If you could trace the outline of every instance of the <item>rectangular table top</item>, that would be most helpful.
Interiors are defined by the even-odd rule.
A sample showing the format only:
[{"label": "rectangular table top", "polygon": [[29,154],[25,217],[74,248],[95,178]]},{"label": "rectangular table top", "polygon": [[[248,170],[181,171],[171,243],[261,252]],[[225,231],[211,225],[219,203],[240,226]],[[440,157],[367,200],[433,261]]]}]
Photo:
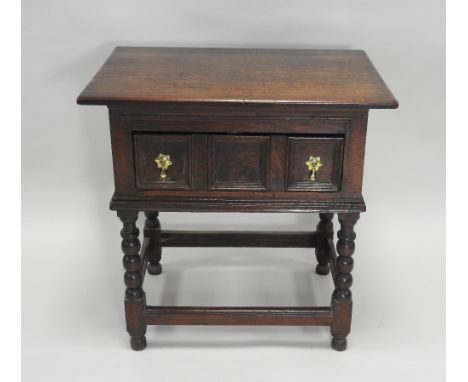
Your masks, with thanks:
[{"label": "rectangular table top", "polygon": [[181,48],[117,47],[77,99],[78,104],[92,104],[96,105],[126,102],[136,103],[143,102],[204,102],[282,104],[307,104],[328,107],[383,108],[397,108],[398,103],[363,50],[306,50],[262,49]]}]

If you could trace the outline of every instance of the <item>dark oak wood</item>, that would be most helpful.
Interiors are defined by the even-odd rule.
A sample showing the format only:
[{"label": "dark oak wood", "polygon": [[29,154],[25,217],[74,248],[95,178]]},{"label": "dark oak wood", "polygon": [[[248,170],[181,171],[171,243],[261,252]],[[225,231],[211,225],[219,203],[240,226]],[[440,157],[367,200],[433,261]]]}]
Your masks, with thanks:
[{"label": "dark oak wood", "polygon": [[352,311],[352,294],[350,288],[352,284],[353,280],[351,273],[354,263],[352,256],[354,252],[355,246],[354,242],[356,235],[354,231],[354,226],[359,218],[359,213],[339,213],[338,217],[341,227],[338,233],[337,251],[339,256],[336,260],[334,277],[335,289],[332,296],[332,308],[334,312],[334,318],[331,325],[332,343],[333,348],[340,351],[345,350],[347,345],[347,340],[346,338],[350,331]]},{"label": "dark oak wood", "polygon": [[118,211],[118,215],[123,224],[123,228],[121,231],[122,242],[121,246],[124,254],[123,260],[123,264],[126,271],[124,277],[126,287],[125,296],[125,307],[127,326],[127,330],[131,337],[130,343],[133,350],[143,350],[146,346],[146,325],[143,319],[142,315],[146,301],[145,294],[142,287],[142,277],[140,271],[141,263],[141,259],[139,255],[140,247],[140,243],[138,237],[139,231],[135,224],[138,217],[138,211]]},{"label": "dark oak wood", "polygon": [[161,307],[147,306],[144,311],[144,319],[147,324],[158,325],[273,325],[296,326],[329,326],[333,315],[330,307],[222,307]]},{"label": "dark oak wood", "polygon": [[[120,209],[130,197],[135,208],[144,210],[148,199],[155,201],[165,198],[165,202],[148,208],[163,211],[179,211],[182,205],[184,210],[203,211],[222,211],[224,205],[229,207],[229,200],[234,196],[242,212],[242,204],[247,204],[246,210],[252,211],[250,204],[253,198],[263,198],[266,203],[257,203],[256,208],[270,207],[265,211],[293,209],[291,205],[308,212],[318,212],[335,208],[336,204],[345,202],[356,205],[352,209],[361,212],[365,210],[362,200],[361,192],[364,145],[367,119],[367,111],[325,111],[311,110],[312,116],[301,122],[304,118],[292,118],[285,115],[267,119],[260,115],[247,118],[225,116],[222,108],[220,116],[211,116],[209,125],[205,125],[206,116],[200,122],[198,118],[191,118],[192,122],[180,116],[162,116],[157,113],[169,112],[164,108],[154,106],[151,110],[145,107],[136,108],[130,106],[126,109],[110,109],[111,133],[114,158],[114,174],[116,186],[116,192],[110,208]],[[207,170],[210,165],[210,158],[206,152],[209,138],[218,135],[206,134],[204,129],[210,126],[218,133],[238,133],[255,127],[255,131],[269,138],[271,142],[270,163],[268,177],[268,190],[260,193],[256,190],[207,190],[208,177]],[[340,190],[333,192],[327,192],[311,190],[290,192],[286,191],[286,166],[287,136],[292,137],[291,131],[306,133],[308,128],[311,131],[321,131],[330,136],[345,137]],[[145,133],[153,134],[157,131],[162,134],[173,133],[192,133],[191,147],[192,157],[190,166],[186,163],[185,168],[191,168],[193,174],[191,180],[192,186],[190,190],[170,189],[170,185],[155,186],[142,189],[137,187],[134,170],[139,165],[134,161],[132,135]],[[191,109],[181,106],[182,113],[195,113],[207,105],[200,105]],[[245,153],[241,151],[230,157],[230,162],[239,163]],[[154,183],[158,183],[159,170],[154,165],[153,172]],[[307,176],[308,172],[304,164],[302,176]],[[199,197],[199,203],[191,203],[194,197]],[[225,126],[227,120],[231,120],[231,125]],[[316,202],[320,202],[319,208],[314,208]],[[292,114],[299,113],[301,105],[297,105],[299,109]],[[185,166],[177,159],[178,166]],[[359,142],[351,145],[350,140]],[[309,158],[303,158],[299,161],[304,162]],[[268,199],[277,205],[273,207]],[[174,202],[167,202],[169,198]],[[246,113],[250,110],[246,107]],[[173,119],[173,123],[167,122]]]},{"label": "dark oak wood", "polygon": [[[362,186],[368,113],[373,108],[395,108],[399,105],[363,51],[349,50],[308,50],[145,48],[118,47],[77,99],[78,104],[108,105],[115,187],[110,206],[124,223],[121,231],[126,283],[125,302],[126,320],[132,349],[140,350],[146,347],[146,325],[321,325],[330,327],[333,349],[345,350],[351,326],[352,306],[351,290],[355,233],[354,226],[366,208],[362,195]],[[175,307],[146,305],[143,283],[146,272],[155,275],[161,273],[162,247],[198,247],[256,247],[315,248],[316,272],[321,275],[331,274],[335,287],[329,307]],[[320,213],[316,232],[237,232],[161,231],[159,212],[297,212]],[[140,246],[136,224],[138,212],[145,212],[144,239]],[[306,164],[311,156],[320,158],[322,165],[313,178]],[[155,160],[161,154],[171,157],[164,177]],[[340,228],[335,250],[333,220],[334,213],[338,214]]]},{"label": "dark oak wood", "polygon": [[329,260],[329,265],[331,273],[332,278],[335,285],[336,267],[336,261],[337,257],[336,252],[335,245],[333,237],[329,237],[328,239],[321,242],[320,245],[323,246],[323,250],[326,252],[327,260]]},{"label": "dark oak wood", "polygon": [[143,284],[145,277],[149,259],[151,251],[151,247],[152,243],[149,237],[145,237],[142,244],[141,243],[140,256],[141,260],[140,267],[141,283],[143,286]]},{"label": "dark oak wood", "polygon": [[[267,136],[243,136],[221,135],[212,135],[208,137],[209,144],[208,177],[208,190],[268,190],[267,182],[269,171],[269,156],[270,138]],[[206,166],[202,162],[200,166]]]},{"label": "dark oak wood", "polygon": [[282,194],[265,192],[263,197],[231,191],[229,195],[222,195],[214,197],[210,197],[200,193],[192,192],[186,196],[160,194],[153,197],[141,197],[121,196],[114,194],[111,200],[110,207],[113,210],[137,209],[142,210],[155,210],[165,212],[244,212],[248,213],[259,212],[335,212],[364,212],[366,207],[362,197],[355,199],[335,199],[321,198],[317,197],[313,199],[307,194],[306,199],[290,198],[285,199]]},{"label": "dark oak wood", "polygon": [[82,104],[107,104],[115,102],[217,102],[244,103],[306,103],[324,106],[348,106],[368,108],[397,108],[397,102],[375,69],[364,51],[356,50],[282,50],[258,49],[170,48],[117,47],[77,100]]},{"label": "dark oak wood", "polygon": [[[135,167],[136,189],[156,189],[187,190],[191,190],[191,135],[143,134],[137,132],[134,136]],[[161,180],[161,170],[157,168],[155,160],[161,153],[170,155],[172,164],[167,171],[167,179]]]},{"label": "dark oak wood", "polygon": [[193,134],[192,137],[192,145],[193,149],[192,154],[192,163],[194,164],[192,167],[192,190],[207,191],[208,187],[208,160],[209,156],[208,147],[208,136],[205,134]]},{"label": "dark oak wood", "polygon": [[332,222],[334,214],[330,213],[320,213],[319,215],[320,221],[317,226],[317,230],[316,231],[319,235],[319,240],[317,240],[317,245],[315,250],[316,256],[318,263],[316,267],[316,273],[322,275],[326,275],[330,272],[330,268],[329,264],[331,260],[330,256],[330,252],[327,246],[329,239],[333,240],[334,231],[333,230],[333,222]]},{"label": "dark oak wood", "polygon": [[269,247],[312,248],[316,246],[318,239],[317,234],[309,232],[232,232],[222,231],[212,232],[206,231],[202,232],[188,231],[163,231],[161,234],[161,246],[164,247]]},{"label": "dark oak wood", "polygon": [[151,239],[150,241],[151,245],[149,245],[148,250],[148,264],[147,268],[149,273],[152,275],[159,275],[162,271],[162,267],[160,263],[161,259],[162,250],[161,245],[161,230],[160,223],[158,218],[159,212],[146,211],[145,214],[146,218],[145,222],[144,233],[145,239]]},{"label": "dark oak wood", "polygon": [[286,136],[280,135],[272,135],[270,139],[270,153],[269,174],[268,189],[273,192],[285,192],[286,159]]},{"label": "dark oak wood", "polygon": [[[340,136],[330,137],[317,137],[287,137],[287,191],[313,191],[332,192],[339,191],[342,176],[343,144],[344,139]],[[321,158],[322,165],[316,174],[316,181],[310,182],[310,174],[305,163],[310,156]]]},{"label": "dark oak wood", "polygon": [[[112,105],[110,110],[115,110],[122,118],[124,123],[136,131],[185,133],[202,132],[206,133],[257,134],[343,134],[354,116],[363,113],[362,110],[345,113],[337,111],[319,114],[311,106],[304,110],[304,105],[296,105],[294,112],[298,116],[291,116],[291,112],[279,114],[274,112],[278,106],[252,108],[247,105],[235,108],[231,107],[219,107],[211,110],[207,104],[193,105],[189,107],[185,103],[179,106],[181,114],[177,114],[176,109],[170,108],[171,105],[164,104],[151,107],[143,106],[123,108]],[[204,111],[210,115],[198,115]],[[193,115],[198,116],[194,120]]]},{"label": "dark oak wood", "polygon": [[[113,145],[116,192],[111,205],[112,209],[121,209],[120,199],[124,203],[131,198],[135,208],[143,211],[148,200],[156,202],[164,198],[164,203],[146,208],[162,211],[179,211],[182,205],[184,210],[203,211],[222,211],[224,206],[229,209],[229,199],[235,198],[241,212],[243,203],[251,204],[252,199],[264,199],[254,207],[261,209],[272,205],[268,200],[278,205],[267,210],[277,210],[302,209],[307,212],[319,212],[334,209],[337,203],[355,204],[354,211],[364,211],[361,193],[367,112],[352,113],[345,119],[333,113],[329,115],[333,121],[331,125],[311,118],[306,125],[316,128],[322,127],[327,136],[313,134],[297,137],[300,142],[306,142],[302,151],[289,159],[287,154],[289,143],[297,138],[289,133],[288,118],[279,118],[270,126],[262,122],[259,126],[256,119],[237,119],[237,127],[246,124],[245,131],[254,126],[263,131],[253,136],[242,134],[231,135],[229,130],[221,134],[225,118],[215,117],[212,122],[218,126],[218,133],[206,134],[197,124],[197,118],[191,118],[195,122],[184,121],[167,128],[165,121],[160,125],[156,107],[151,115],[145,115],[145,123],[141,125],[120,110],[110,110],[111,136]],[[166,154],[172,155],[173,164],[167,172],[179,182],[159,180],[160,171],[152,161],[156,152],[163,150],[158,145],[165,145]],[[309,173],[304,163],[315,152],[324,156],[324,166],[318,171],[317,182],[306,183]],[[335,126],[338,119],[342,129],[340,134],[328,134],[330,126]],[[149,142],[138,144],[143,149],[135,151],[132,136],[137,140],[147,137]],[[141,159],[141,151],[149,153],[146,162]],[[238,171],[245,168],[244,163],[249,164],[248,171]],[[190,141],[187,126],[192,126]],[[163,128],[170,129],[171,134],[163,133]],[[192,203],[192,198],[199,198],[199,203]],[[283,121],[286,125],[284,132],[280,127]],[[155,126],[159,127],[156,133],[150,129]],[[320,209],[314,206],[317,201],[321,204]],[[168,143],[164,144],[162,139],[167,137]],[[174,140],[180,144],[174,148]],[[359,142],[356,144],[349,143],[350,140]],[[226,178],[217,179],[218,174]]]}]

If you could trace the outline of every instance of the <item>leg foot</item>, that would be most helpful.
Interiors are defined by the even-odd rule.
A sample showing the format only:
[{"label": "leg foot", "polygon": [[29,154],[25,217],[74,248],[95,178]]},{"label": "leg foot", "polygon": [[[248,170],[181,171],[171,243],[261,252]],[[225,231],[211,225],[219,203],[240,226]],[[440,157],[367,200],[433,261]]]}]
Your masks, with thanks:
[{"label": "leg foot", "polygon": [[320,275],[328,275],[330,271],[330,268],[328,264],[317,264],[316,268],[315,269],[316,273]]},{"label": "leg foot", "polygon": [[359,217],[359,213],[340,213],[338,216],[341,228],[338,234],[338,241],[336,246],[338,254],[335,264],[335,272],[334,279],[335,289],[332,296],[332,302],[333,318],[330,329],[333,337],[332,344],[333,349],[341,351],[346,349],[346,338],[350,332],[352,313],[352,293],[350,289],[352,285],[353,280],[351,272],[354,264],[352,256],[355,249],[355,244],[354,242],[356,235],[354,231],[354,227]]},{"label": "leg foot", "polygon": [[122,244],[121,246],[124,253],[123,264],[126,271],[124,275],[124,281],[126,286],[125,297],[125,304],[126,322],[127,330],[131,337],[130,343],[133,350],[143,350],[146,346],[146,338],[145,340],[146,324],[143,318],[143,313],[146,302],[145,294],[142,288],[142,276],[140,271],[141,263],[140,250],[139,231],[135,224],[138,217],[138,211],[118,211],[118,215],[123,224],[123,229],[121,230]]},{"label": "leg foot", "polygon": [[333,337],[331,343],[332,348],[337,351],[342,351],[346,350],[347,346],[347,339],[345,338],[341,338]]},{"label": "leg foot", "polygon": [[162,271],[162,267],[160,263],[154,264],[149,263],[147,266],[147,270],[150,275],[159,275]]},{"label": "leg foot", "polygon": [[131,348],[136,351],[139,351],[145,349],[147,345],[146,338],[145,336],[142,336],[138,337],[131,337],[130,342]]}]

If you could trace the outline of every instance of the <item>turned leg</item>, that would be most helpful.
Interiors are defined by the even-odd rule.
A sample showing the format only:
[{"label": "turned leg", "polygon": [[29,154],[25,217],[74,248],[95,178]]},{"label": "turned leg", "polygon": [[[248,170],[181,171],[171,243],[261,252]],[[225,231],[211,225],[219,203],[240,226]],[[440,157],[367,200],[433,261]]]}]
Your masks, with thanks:
[{"label": "turned leg", "polygon": [[145,294],[142,288],[142,278],[140,268],[141,264],[140,251],[139,231],[135,224],[138,217],[138,211],[118,211],[117,214],[123,224],[123,228],[121,231],[122,243],[121,247],[124,254],[123,260],[123,264],[126,271],[124,277],[126,287],[125,296],[125,307],[127,330],[131,337],[130,342],[132,350],[143,350],[146,346],[146,340],[145,336],[146,330],[146,325],[143,319],[143,311],[146,303]]},{"label": "turned leg", "polygon": [[330,271],[330,265],[329,267],[330,258],[329,254],[326,249],[326,246],[323,245],[323,240],[328,240],[328,238],[333,238],[334,233],[333,228],[333,224],[332,220],[334,215],[333,213],[320,213],[319,215],[320,221],[317,226],[316,232],[320,234],[320,238],[315,249],[315,252],[318,263],[316,267],[316,273],[320,275],[327,275]]},{"label": "turned leg", "polygon": [[151,237],[151,242],[149,250],[148,263],[147,269],[149,274],[154,275],[159,275],[162,271],[162,267],[160,263],[161,257],[160,232],[160,223],[158,219],[158,212],[145,212],[146,219],[145,223],[144,232],[144,237]]},{"label": "turned leg", "polygon": [[359,218],[359,213],[339,213],[338,218],[341,227],[338,233],[337,251],[338,255],[335,266],[336,273],[334,278],[335,288],[332,298],[332,308],[334,313],[334,317],[331,326],[332,344],[333,349],[341,351],[346,349],[347,343],[346,338],[350,331],[352,312],[352,294],[350,289],[353,280],[351,273],[353,266],[353,255],[355,248],[354,242],[356,235],[354,231],[354,226]]}]

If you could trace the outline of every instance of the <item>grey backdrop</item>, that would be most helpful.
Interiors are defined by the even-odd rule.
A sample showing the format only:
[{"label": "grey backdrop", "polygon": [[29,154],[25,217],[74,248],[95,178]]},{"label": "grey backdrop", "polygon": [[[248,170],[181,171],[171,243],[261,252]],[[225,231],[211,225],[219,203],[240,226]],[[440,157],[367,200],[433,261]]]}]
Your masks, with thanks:
[{"label": "grey backdrop", "polygon": [[[312,380],[342,381],[347,373],[347,381],[442,381],[444,372],[445,276],[444,236],[445,5],[443,0],[342,1],[209,1],[23,0],[23,345],[23,376],[25,381],[128,381],[133,374],[145,381],[240,381]],[[330,351],[328,330],[322,328],[182,327],[149,327],[147,349],[141,353],[130,352],[123,317],[123,287],[118,219],[107,208],[113,189],[111,154],[105,107],[79,107],[74,103],[77,95],[116,45],[314,48],[364,48],[400,102],[399,110],[371,111],[366,152],[364,195],[369,209],[358,222],[354,292],[355,311],[349,349],[345,354]],[[315,258],[311,251],[297,250],[170,249],[163,253],[164,274],[157,278],[147,277],[146,288],[149,302],[169,304],[294,305],[329,302],[331,281],[314,275]],[[162,223],[166,228],[313,229],[317,221],[313,215],[161,214]]]}]

